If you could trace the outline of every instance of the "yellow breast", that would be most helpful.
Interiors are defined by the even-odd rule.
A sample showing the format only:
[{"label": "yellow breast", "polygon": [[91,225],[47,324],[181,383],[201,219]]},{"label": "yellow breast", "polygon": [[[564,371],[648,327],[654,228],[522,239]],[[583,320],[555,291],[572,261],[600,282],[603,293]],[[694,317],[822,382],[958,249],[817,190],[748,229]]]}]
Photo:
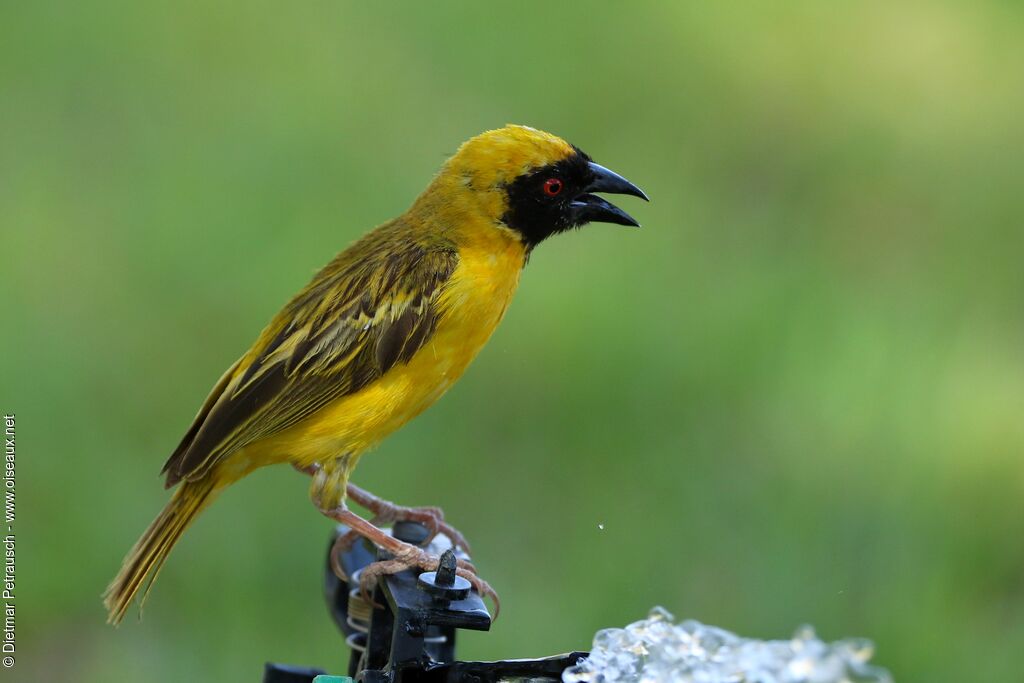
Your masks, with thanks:
[{"label": "yellow breast", "polygon": [[408,363],[397,365],[379,379],[353,394],[341,398],[298,425],[245,449],[245,470],[286,459],[304,466],[334,458],[347,453],[357,457],[431,405],[452,386],[487,341],[502,318],[516,289],[527,254],[521,242],[501,228],[490,225],[459,246],[459,264],[445,287],[437,306],[444,313],[431,339]]}]

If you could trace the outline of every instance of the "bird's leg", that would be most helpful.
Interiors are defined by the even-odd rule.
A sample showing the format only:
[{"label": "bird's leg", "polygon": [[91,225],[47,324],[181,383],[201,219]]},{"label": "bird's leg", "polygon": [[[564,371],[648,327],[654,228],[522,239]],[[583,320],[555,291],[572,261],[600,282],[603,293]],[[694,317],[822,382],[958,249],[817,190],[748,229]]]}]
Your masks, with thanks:
[{"label": "bird's leg", "polygon": [[[412,507],[400,506],[379,497],[351,483],[346,483],[346,497],[375,515],[370,522],[376,526],[383,526],[399,521],[416,521],[426,526],[429,532],[427,543],[439,533],[443,533],[451,540],[453,545],[463,549],[467,554],[471,552],[469,543],[460,531],[445,521],[443,511],[438,507]],[[338,547],[347,550],[359,535],[354,529],[340,538]],[[312,476],[316,474],[319,468],[315,465],[307,467],[294,466],[295,468]]]},{"label": "bird's leg", "polygon": [[444,514],[440,507],[412,507],[400,506],[378,497],[350,482],[347,486],[347,497],[374,514],[373,523],[378,525],[391,524],[397,521],[411,521],[418,522],[426,526],[430,533],[426,541],[428,542],[439,533],[445,534],[453,544],[470,554],[470,546],[463,534],[444,520]]},{"label": "bird's leg", "polygon": [[[319,508],[322,513],[335,521],[345,524],[357,535],[367,539],[393,556],[392,559],[375,562],[365,567],[360,574],[360,591],[367,602],[372,602],[371,594],[374,586],[379,577],[414,568],[426,571],[437,570],[440,558],[416,546],[400,541],[349,510],[343,504],[333,509]],[[500,611],[500,601],[497,594],[486,581],[478,577],[473,566],[464,560],[457,560],[456,574],[468,580],[477,592],[482,596],[491,598],[495,606],[495,619]],[[332,565],[337,574],[340,568],[334,560],[336,553],[332,553]],[[347,579],[342,572],[340,576]]]},{"label": "bird's leg", "polygon": [[[349,462],[347,456],[325,464],[299,469],[313,475],[310,491],[311,499],[322,514],[349,527],[352,532],[370,541],[393,556],[391,559],[373,563],[363,569],[360,579],[360,589],[367,601],[373,603],[369,595],[378,577],[413,568],[428,570],[437,569],[439,558],[416,546],[400,541],[368,521],[347,509],[343,494],[349,490],[348,478]],[[499,598],[489,584],[477,576],[473,565],[464,560],[457,560],[456,574],[468,580],[480,595],[492,598],[496,608],[495,619],[500,608]],[[332,569],[339,577],[348,580],[338,562],[339,544],[346,536],[341,536],[332,547],[331,558]],[[356,486],[357,497],[383,502],[371,496]]]}]

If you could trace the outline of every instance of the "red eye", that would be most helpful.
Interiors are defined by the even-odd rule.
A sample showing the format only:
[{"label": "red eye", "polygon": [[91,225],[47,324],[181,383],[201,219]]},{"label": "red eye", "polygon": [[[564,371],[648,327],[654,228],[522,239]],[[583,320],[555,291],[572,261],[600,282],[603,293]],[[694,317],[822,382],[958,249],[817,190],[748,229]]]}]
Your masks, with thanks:
[{"label": "red eye", "polygon": [[561,179],[557,178],[549,178],[544,182],[543,189],[545,194],[552,197],[557,195],[563,190],[563,183]]}]

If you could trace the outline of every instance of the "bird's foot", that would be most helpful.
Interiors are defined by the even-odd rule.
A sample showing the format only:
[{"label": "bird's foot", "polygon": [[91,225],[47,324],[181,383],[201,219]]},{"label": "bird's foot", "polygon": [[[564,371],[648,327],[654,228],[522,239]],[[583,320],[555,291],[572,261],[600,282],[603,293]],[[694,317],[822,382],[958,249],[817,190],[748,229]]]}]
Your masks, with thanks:
[{"label": "bird's foot", "polygon": [[[375,582],[380,576],[393,574],[411,568],[430,570],[436,569],[440,561],[438,556],[431,554],[416,546],[400,541],[348,509],[343,505],[332,509],[320,508],[321,512],[332,519],[347,525],[356,534],[369,540],[379,548],[391,554],[393,558],[369,564],[362,570],[360,578],[360,592],[371,605],[373,600],[369,596]],[[500,601],[497,594],[486,581],[478,577],[474,566],[466,560],[457,560],[455,573],[469,581],[481,596],[491,598],[495,606],[495,619],[500,611]],[[337,560],[339,547],[337,540],[332,556],[332,568],[338,576],[348,581]]]},{"label": "bird's foot", "polygon": [[[372,604],[372,594],[379,577],[395,574],[408,569],[418,569],[424,571],[433,571],[438,569],[441,558],[415,546],[402,544],[406,547],[397,552],[392,559],[377,561],[366,566],[359,574],[360,593],[364,600]],[[469,562],[458,558],[455,570],[456,575],[465,578],[482,597],[491,599],[495,607],[495,620],[500,612],[500,598],[489,583],[479,577],[474,566]]]},{"label": "bird's foot", "polygon": [[[441,533],[448,537],[452,544],[468,553],[470,552],[470,546],[464,535],[457,529],[445,521],[442,509],[434,506],[414,507],[400,506],[376,496],[350,483],[347,488],[347,494],[350,499],[374,514],[370,524],[380,527],[400,521],[413,521],[424,525],[429,533],[423,544],[429,543],[437,535]],[[346,549],[360,535],[354,531],[350,532],[343,537]]]}]

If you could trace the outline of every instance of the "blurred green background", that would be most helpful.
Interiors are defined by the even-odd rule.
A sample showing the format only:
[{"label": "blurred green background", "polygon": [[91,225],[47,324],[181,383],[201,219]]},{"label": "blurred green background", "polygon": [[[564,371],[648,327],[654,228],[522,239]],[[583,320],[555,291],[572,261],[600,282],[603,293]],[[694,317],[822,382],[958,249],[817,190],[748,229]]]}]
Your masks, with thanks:
[{"label": "blurred green background", "polygon": [[507,319],[462,382],[439,404],[363,460],[354,480],[383,496],[411,504],[439,504],[474,543],[477,563],[506,606],[492,634],[464,637],[459,653],[466,658],[528,657],[587,647],[595,630],[640,619],[653,604],[754,637],[785,637],[806,621],[828,639],[861,634],[877,641],[877,660],[903,681],[1015,680],[1024,646],[1024,80],[1024,17],[1017,2],[888,2],[512,4],[220,3],[7,3],[0,22],[0,219],[3,225],[3,409],[17,411],[19,444],[18,680],[257,681],[265,659],[343,669],[347,658],[319,594],[322,556],[330,525],[310,507],[305,478],[282,466],[257,473],[224,495],[184,537],[155,587],[142,622],[106,627],[99,595],[130,545],[167,499],[157,473],[213,382],[315,270],[368,228],[403,211],[459,142],[483,130],[516,121],[556,132],[644,187],[653,202],[622,202],[645,226],[637,232],[601,224],[553,239],[535,253]]}]

